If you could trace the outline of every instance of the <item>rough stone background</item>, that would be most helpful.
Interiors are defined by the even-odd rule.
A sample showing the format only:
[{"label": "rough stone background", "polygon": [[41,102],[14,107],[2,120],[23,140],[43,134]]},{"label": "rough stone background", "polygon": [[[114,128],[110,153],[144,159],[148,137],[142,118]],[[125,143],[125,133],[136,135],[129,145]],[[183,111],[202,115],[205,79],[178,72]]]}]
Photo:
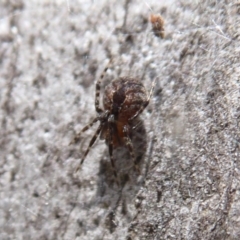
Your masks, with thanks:
[{"label": "rough stone background", "polygon": [[[46,0],[38,1],[0,0],[0,206],[0,239],[139,239],[240,239],[240,161],[239,156],[240,134],[239,126],[240,110],[239,102],[240,76],[240,2],[232,0],[219,1],[211,0],[207,1],[178,0],[164,1],[156,0],[108,1],[60,0],[56,1]],[[147,144],[142,166],[142,177],[135,176],[124,157],[120,158],[121,150],[116,160],[119,174],[125,173],[126,182],[121,192],[114,183],[105,143],[99,140],[92,149],[78,174],[73,173],[95,129],[85,132],[79,144],[68,146],[73,136],[95,116],[94,101],[95,81],[107,63],[110,55],[114,57],[114,62],[107,74],[104,84],[119,76],[130,75],[140,77],[146,88],[150,89],[152,81],[157,77],[157,83],[151,103],[142,115],[146,132],[143,136]],[[149,17],[151,13],[160,13],[165,20],[165,39],[157,38],[152,32]]]}]

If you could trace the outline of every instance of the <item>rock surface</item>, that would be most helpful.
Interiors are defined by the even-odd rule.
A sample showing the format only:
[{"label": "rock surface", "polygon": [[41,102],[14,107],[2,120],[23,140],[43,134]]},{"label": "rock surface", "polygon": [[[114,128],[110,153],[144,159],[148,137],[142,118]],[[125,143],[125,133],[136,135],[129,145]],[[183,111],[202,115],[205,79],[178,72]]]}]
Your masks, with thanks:
[{"label": "rock surface", "polygon": [[[0,184],[1,188],[0,209],[0,239],[148,239],[240,239],[240,193],[239,189],[240,171],[239,155],[240,135],[239,125],[240,113],[239,99],[240,95],[240,46],[240,4],[233,0],[217,1],[164,1],[118,1],[48,0],[40,1],[2,0],[0,4],[0,156]],[[79,173],[73,173],[96,128],[85,131],[79,144],[68,146],[74,135],[95,116],[94,100],[95,82],[111,56],[114,60],[104,80],[105,85],[119,76],[138,76],[149,90],[153,79],[157,79],[154,95],[149,106],[142,114],[145,128],[144,139],[147,144],[142,167],[142,176],[136,177],[121,151],[116,152],[116,161],[119,173],[127,179],[121,193],[114,182],[106,146],[103,141],[98,141],[91,150]],[[149,18],[152,13],[161,14],[165,23],[165,39],[160,39],[153,34]]]}]

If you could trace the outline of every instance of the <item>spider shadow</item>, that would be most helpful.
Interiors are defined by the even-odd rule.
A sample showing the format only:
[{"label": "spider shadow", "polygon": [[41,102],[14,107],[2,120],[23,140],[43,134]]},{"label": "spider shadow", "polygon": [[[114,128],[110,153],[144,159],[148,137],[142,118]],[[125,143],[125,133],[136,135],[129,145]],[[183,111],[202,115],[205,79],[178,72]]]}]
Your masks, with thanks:
[{"label": "spider shadow", "polygon": [[114,232],[115,228],[117,227],[116,218],[122,219],[124,218],[125,223],[129,223],[132,219],[134,214],[128,210],[134,204],[134,200],[136,196],[144,182],[146,174],[148,164],[144,161],[146,153],[147,147],[147,136],[145,126],[143,120],[138,118],[133,126],[134,126],[131,131],[131,138],[133,145],[134,151],[136,158],[136,163],[140,170],[139,174],[134,168],[134,164],[131,158],[130,154],[128,150],[125,146],[115,149],[114,149],[113,153],[115,162],[115,166],[120,184],[118,186],[114,177],[113,171],[109,157],[107,149],[103,155],[105,157],[101,159],[100,164],[98,175],[98,183],[96,195],[104,201],[107,201],[108,211],[106,215],[105,222],[106,227],[108,228],[110,232]]}]

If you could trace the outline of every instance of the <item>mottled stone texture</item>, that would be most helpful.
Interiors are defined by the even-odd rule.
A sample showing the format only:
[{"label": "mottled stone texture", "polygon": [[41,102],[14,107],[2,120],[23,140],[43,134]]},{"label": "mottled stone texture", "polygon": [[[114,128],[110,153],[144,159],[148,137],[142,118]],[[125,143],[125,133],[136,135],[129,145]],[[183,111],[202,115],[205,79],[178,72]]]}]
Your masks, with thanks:
[{"label": "mottled stone texture", "polygon": [[[240,172],[239,154],[240,136],[239,124],[240,114],[239,98],[240,94],[240,4],[233,0],[217,1],[172,0],[168,1],[150,0],[122,1],[46,0],[40,1],[0,0],[0,195],[0,239],[79,239],[83,240],[112,239],[144,240],[159,239],[214,239],[240,239],[240,192],[239,188]],[[131,159],[125,148],[115,151],[117,169],[124,185],[120,192],[115,184],[106,146],[103,141],[98,141],[91,150],[79,173],[74,172],[95,129],[85,132],[79,144],[68,146],[75,133],[95,117],[94,100],[95,81],[100,75],[111,55],[114,61],[104,80],[103,85],[120,76],[133,76],[141,79],[146,88],[150,90],[152,81],[157,78],[154,95],[147,109],[142,115],[143,122],[136,130],[135,148],[141,159],[142,176],[138,177],[132,169]],[[151,13],[161,15],[165,23],[165,39],[154,36],[149,18]]]}]

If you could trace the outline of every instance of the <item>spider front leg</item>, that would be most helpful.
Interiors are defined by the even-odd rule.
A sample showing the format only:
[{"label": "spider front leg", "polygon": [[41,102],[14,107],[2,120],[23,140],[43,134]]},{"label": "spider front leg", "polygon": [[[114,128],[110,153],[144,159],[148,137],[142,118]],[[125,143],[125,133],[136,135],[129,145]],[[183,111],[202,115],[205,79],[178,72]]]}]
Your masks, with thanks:
[{"label": "spider front leg", "polygon": [[138,165],[137,164],[135,155],[133,147],[132,141],[130,137],[130,132],[129,127],[130,129],[129,125],[125,125],[123,129],[124,136],[124,140],[125,144],[128,149],[132,160],[134,164],[134,168],[140,175],[140,170]]},{"label": "spider front leg", "polygon": [[76,172],[78,172],[86,157],[90,150],[92,146],[96,140],[102,129],[102,122],[98,127],[94,135],[91,140],[87,149],[85,152],[83,157],[80,163],[76,169]]},{"label": "spider front leg", "polygon": [[99,119],[99,117],[96,117],[96,118],[91,121],[93,122],[91,122],[87,125],[78,133],[77,133],[73,139],[69,144],[70,145],[78,142],[80,139],[81,134],[86,131],[94,125]]}]

